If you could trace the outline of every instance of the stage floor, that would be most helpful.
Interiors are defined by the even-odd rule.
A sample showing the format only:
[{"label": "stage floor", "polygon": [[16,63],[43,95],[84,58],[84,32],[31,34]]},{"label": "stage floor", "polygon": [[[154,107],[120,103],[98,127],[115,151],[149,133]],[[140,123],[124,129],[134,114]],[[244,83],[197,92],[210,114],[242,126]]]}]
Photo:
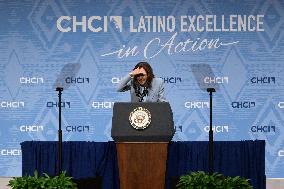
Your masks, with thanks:
[{"label": "stage floor", "polygon": [[[284,187],[284,178],[278,178],[276,179],[267,179],[266,182],[266,189],[283,189]],[[0,188],[3,189],[12,189],[6,185],[8,184],[11,178],[7,177],[0,177]]]}]

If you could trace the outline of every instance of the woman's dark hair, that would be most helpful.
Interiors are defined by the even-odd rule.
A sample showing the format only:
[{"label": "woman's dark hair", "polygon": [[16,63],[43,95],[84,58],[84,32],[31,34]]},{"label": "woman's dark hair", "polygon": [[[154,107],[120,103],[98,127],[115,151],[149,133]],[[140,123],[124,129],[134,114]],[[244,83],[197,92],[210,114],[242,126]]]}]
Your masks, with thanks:
[{"label": "woman's dark hair", "polygon": [[[153,70],[149,63],[145,62],[140,62],[134,67],[133,71],[134,70],[137,68],[142,68],[146,71],[147,75],[147,79],[145,84],[144,87],[149,88],[151,88],[151,84],[154,77],[155,77],[153,71]],[[137,80],[137,76],[132,80],[134,80],[133,84],[134,88],[137,88],[139,85]]]}]

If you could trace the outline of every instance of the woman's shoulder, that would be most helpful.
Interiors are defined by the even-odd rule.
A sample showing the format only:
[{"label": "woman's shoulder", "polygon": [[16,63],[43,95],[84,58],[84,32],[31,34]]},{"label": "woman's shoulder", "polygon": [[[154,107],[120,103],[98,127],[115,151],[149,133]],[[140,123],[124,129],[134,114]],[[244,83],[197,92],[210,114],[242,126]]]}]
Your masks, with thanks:
[{"label": "woman's shoulder", "polygon": [[159,85],[163,83],[163,79],[158,77],[154,77],[152,81],[152,84],[155,85]]}]

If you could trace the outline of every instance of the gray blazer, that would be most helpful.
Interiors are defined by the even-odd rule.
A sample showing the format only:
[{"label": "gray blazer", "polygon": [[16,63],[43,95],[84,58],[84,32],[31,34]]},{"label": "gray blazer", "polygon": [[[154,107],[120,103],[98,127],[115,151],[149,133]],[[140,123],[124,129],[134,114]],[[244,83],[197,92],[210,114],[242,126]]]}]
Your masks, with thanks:
[{"label": "gray blazer", "polygon": [[[149,90],[148,88],[148,94],[146,97],[145,103],[146,102],[165,102],[166,100],[164,96],[164,83],[162,79],[160,78],[153,78],[152,82],[152,86]],[[117,90],[118,92],[122,92],[130,90],[131,98],[131,102],[139,102],[139,98],[136,96],[135,91],[132,85],[132,81],[133,81],[129,74],[126,74],[128,75],[123,78],[122,79],[118,85]]]}]

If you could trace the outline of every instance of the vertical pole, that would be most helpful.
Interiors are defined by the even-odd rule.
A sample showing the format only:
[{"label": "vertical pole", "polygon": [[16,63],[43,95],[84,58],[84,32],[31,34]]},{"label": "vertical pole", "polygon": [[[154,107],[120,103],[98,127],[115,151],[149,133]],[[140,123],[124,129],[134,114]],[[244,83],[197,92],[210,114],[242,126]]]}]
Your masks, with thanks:
[{"label": "vertical pole", "polygon": [[208,152],[209,158],[209,174],[212,175],[214,171],[214,143],[213,139],[212,118],[212,114],[213,108],[212,103],[213,105],[212,100],[212,93],[217,91],[213,88],[207,88],[207,92],[209,92],[210,98],[210,122],[209,139],[209,154]]},{"label": "vertical pole", "polygon": [[58,170],[57,175],[60,175],[62,171],[62,137],[61,120],[61,101],[62,103],[61,99],[63,88],[59,87],[58,88],[57,86],[56,91],[60,92],[58,94],[59,100],[58,104],[59,108],[59,121],[58,138]]},{"label": "vertical pole", "polygon": [[214,149],[213,141],[213,137],[212,120],[212,91],[210,91],[210,118],[210,122],[209,139],[209,174],[212,175],[214,171],[214,152],[213,147]]}]

